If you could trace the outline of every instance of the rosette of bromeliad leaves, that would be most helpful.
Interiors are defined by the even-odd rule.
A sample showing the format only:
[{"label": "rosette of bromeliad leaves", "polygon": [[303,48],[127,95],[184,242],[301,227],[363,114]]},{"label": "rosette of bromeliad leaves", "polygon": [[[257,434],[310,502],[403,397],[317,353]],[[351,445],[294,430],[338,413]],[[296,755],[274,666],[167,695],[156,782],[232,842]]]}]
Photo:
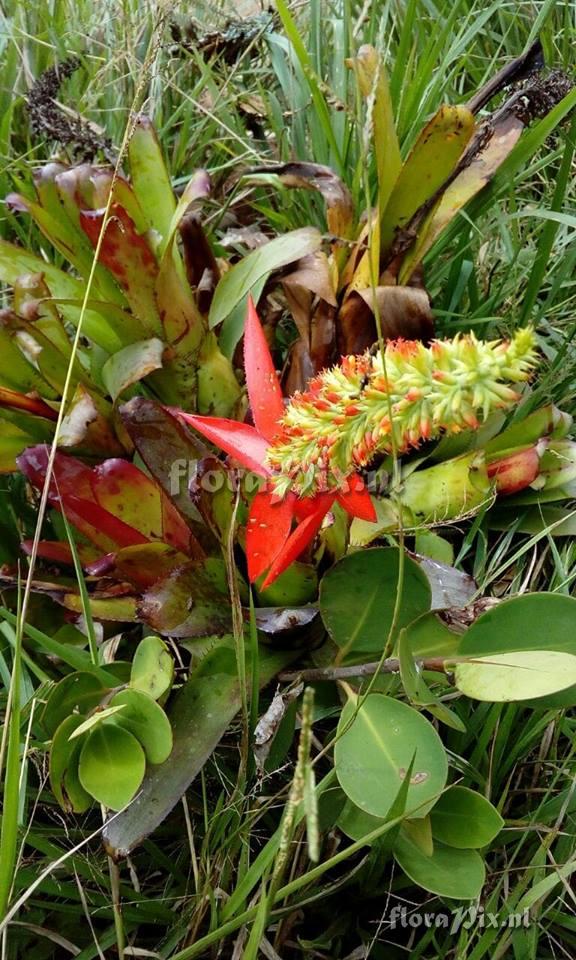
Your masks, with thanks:
[{"label": "rosette of bromeliad leaves", "polygon": [[[235,263],[224,247],[207,239],[200,222],[200,206],[211,190],[207,172],[198,170],[177,199],[152,126],[144,116],[137,121],[128,146],[125,171],[115,178],[108,167],[48,163],[35,172],[33,191],[25,184],[5,199],[23,239],[22,214],[30,216],[56,254],[38,256],[21,246],[0,240],[0,280],[13,287],[12,305],[0,314],[0,470],[13,470],[15,456],[32,443],[51,439],[70,360],[72,334],[91,282],[59,440],[59,446],[94,456],[132,454],[132,444],[117,420],[117,402],[137,393],[202,414],[241,415],[240,390],[231,362],[241,337],[248,293],[258,302],[266,320],[277,315],[278,297],[267,298],[267,292],[281,293],[300,334],[285,365],[287,394],[305,387],[309,378],[344,355],[360,353],[375,341],[374,308],[378,308],[383,336],[428,339],[434,332],[428,296],[422,282],[421,261],[465,204],[487,184],[531,120],[549,111],[571,86],[561,76],[542,84],[536,74],[541,65],[538,43],[509,68],[510,80],[530,74],[530,79],[488,118],[478,123],[474,115],[503,84],[489,84],[466,105],[443,105],[424,127],[403,160],[396,130],[384,66],[374,48],[365,45],[349,63],[367,105],[367,129],[371,130],[377,187],[373,209],[367,216],[363,191],[360,202],[329,168],[308,162],[257,168],[249,173],[254,182],[318,190],[326,202],[327,235],[309,226],[270,240]],[[98,263],[93,267],[95,247],[99,247]]]},{"label": "rosette of bromeliad leaves", "polygon": [[[19,215],[28,214],[55,250],[52,261],[6,241],[0,241],[0,279],[13,287],[12,305],[2,311],[0,329],[0,469],[14,470],[14,456],[31,443],[52,437],[70,361],[74,328],[83,312],[82,337],[73,366],[59,444],[91,456],[124,455],[133,449],[119,423],[115,406],[117,398],[130,396],[136,383],[144,394],[191,409],[231,414],[241,393],[230,362],[220,351],[215,334],[208,329],[207,308],[220,271],[198,221],[197,205],[210,191],[210,178],[204,170],[194,174],[180,198],[176,199],[152,125],[143,117],[137,121],[126,155],[130,175],[115,177],[112,169],[85,164],[69,167],[53,161],[35,171],[34,195],[11,193],[6,199],[7,207]],[[100,253],[94,266],[97,245]]]}]

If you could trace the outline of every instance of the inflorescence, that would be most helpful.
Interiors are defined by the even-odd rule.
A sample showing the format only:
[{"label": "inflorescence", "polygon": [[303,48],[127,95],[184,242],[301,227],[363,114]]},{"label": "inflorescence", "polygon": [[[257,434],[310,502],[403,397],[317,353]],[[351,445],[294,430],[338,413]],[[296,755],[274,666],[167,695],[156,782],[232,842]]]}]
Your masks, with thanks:
[{"label": "inflorescence", "polygon": [[352,472],[369,464],[375,455],[395,451],[400,454],[442,434],[475,428],[496,409],[509,407],[518,401],[519,393],[510,386],[528,380],[536,362],[535,339],[532,329],[519,329],[510,340],[480,341],[472,333],[434,342],[428,347],[419,342],[398,340],[387,344],[383,354],[344,357],[338,365],[324,371],[313,380],[306,391],[292,396],[280,425],[280,431],[268,450],[267,461],[276,473],[273,481],[278,494],[284,496],[290,489],[303,497],[338,488]]}]

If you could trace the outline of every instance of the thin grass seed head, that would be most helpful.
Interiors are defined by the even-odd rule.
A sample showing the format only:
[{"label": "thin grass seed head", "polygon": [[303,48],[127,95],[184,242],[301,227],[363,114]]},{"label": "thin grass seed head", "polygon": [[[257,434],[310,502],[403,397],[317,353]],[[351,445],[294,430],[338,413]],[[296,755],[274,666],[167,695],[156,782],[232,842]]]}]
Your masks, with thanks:
[{"label": "thin grass seed head", "polygon": [[472,333],[434,342],[428,348],[419,342],[399,340],[386,344],[384,360],[380,354],[344,357],[338,365],[324,371],[311,382],[307,390],[292,397],[280,422],[280,430],[267,451],[267,463],[276,472],[273,481],[277,493],[283,497],[290,489],[303,497],[338,488],[352,472],[367,465],[376,454],[389,453],[394,449],[400,454],[442,434],[477,428],[496,409],[511,407],[520,397],[514,386],[528,380],[536,363],[535,337],[531,328],[519,329],[510,340],[481,341]]}]

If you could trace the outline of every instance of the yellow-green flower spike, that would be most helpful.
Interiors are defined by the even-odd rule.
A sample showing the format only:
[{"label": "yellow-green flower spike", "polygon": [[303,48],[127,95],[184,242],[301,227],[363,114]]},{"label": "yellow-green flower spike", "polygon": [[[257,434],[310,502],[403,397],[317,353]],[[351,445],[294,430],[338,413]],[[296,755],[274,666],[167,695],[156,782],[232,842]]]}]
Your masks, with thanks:
[{"label": "yellow-green flower spike", "polygon": [[519,329],[510,340],[480,341],[472,333],[434,342],[428,347],[417,341],[394,341],[386,344],[384,363],[381,354],[344,357],[339,365],[324,371],[311,382],[306,392],[294,394],[286,409],[279,433],[268,450],[267,461],[277,474],[274,481],[278,493],[283,496],[289,489],[306,496],[336,488],[354,471],[367,465],[376,454],[395,451],[402,453],[426,440],[476,427],[496,409],[511,407],[520,395],[510,386],[527,380],[536,364],[535,338],[532,329]]}]

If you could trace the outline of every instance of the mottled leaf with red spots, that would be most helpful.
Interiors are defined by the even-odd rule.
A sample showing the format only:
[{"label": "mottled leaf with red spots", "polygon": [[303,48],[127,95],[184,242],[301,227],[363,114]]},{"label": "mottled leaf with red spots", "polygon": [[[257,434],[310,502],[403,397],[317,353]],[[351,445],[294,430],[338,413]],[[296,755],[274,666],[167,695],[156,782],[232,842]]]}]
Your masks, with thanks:
[{"label": "mottled leaf with red spots", "polygon": [[231,628],[231,617],[225,589],[225,575],[222,562],[213,559],[205,562],[192,562],[171,572],[169,576],[160,580],[145,593],[138,605],[138,616],[153,629],[166,636],[183,638],[227,634]]},{"label": "mottled leaf with red spots", "polygon": [[139,589],[147,589],[160,579],[166,577],[172,570],[185,564],[188,558],[184,554],[165,543],[156,542],[130,546],[95,560],[85,566],[86,571],[90,576],[107,577],[130,582]]},{"label": "mottled leaf with red spots", "polygon": [[[109,460],[92,470],[77,459],[56,453],[49,491],[49,503],[57,509],[63,509],[71,523],[92,542],[108,552],[124,547],[155,541],[163,541],[183,552],[187,552],[191,534],[185,522],[156,483],[131,463],[120,459]],[[18,466],[34,486],[41,490],[45,480],[50,450],[45,444],[27,449],[18,459]]]}]

